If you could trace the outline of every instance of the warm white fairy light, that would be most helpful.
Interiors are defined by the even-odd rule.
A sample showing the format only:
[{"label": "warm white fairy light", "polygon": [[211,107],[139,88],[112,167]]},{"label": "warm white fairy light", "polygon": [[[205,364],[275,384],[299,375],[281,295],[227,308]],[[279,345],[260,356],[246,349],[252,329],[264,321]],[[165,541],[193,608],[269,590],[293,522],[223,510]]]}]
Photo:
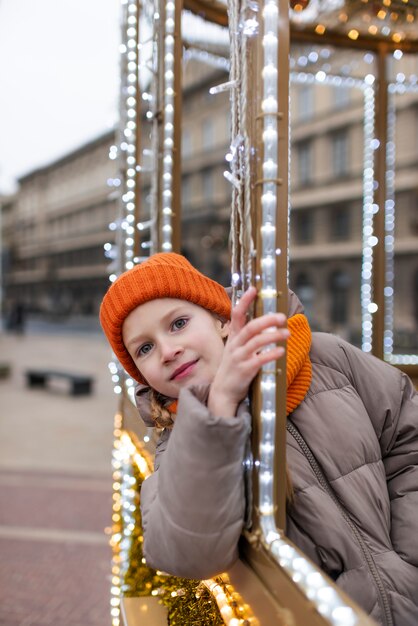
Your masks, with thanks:
[{"label": "warm white fairy light", "polygon": [[147,461],[127,432],[122,430],[122,416],[118,413],[115,417],[114,437],[115,436],[112,462],[113,472],[113,512],[112,516],[113,528],[110,544],[114,550],[112,566],[111,606],[112,626],[120,626],[120,601],[125,589],[123,581],[129,565],[129,555],[131,547],[132,535],[135,528],[135,512],[137,504],[136,480],[134,474],[134,467],[136,466],[144,479],[150,475],[151,471]]},{"label": "warm white fairy light", "polygon": [[[112,160],[118,158],[121,176],[108,181],[109,186],[119,187],[119,217],[109,227],[116,235],[116,244],[105,244],[105,255],[112,261],[109,267],[109,281],[114,282],[120,273],[133,268],[136,263],[141,262],[149,257],[135,255],[136,237],[135,222],[136,218],[135,211],[138,201],[137,177],[139,172],[147,171],[156,172],[154,153],[156,153],[155,136],[159,133],[155,121],[155,115],[157,104],[155,97],[155,89],[151,88],[152,93],[142,92],[142,99],[150,108],[148,117],[154,125],[151,135],[152,143],[152,150],[143,150],[140,158],[138,152],[136,123],[139,104],[139,77],[142,85],[149,82],[148,73],[157,69],[140,63],[140,54],[144,46],[144,42],[138,42],[139,22],[140,17],[136,0],[122,0],[121,5],[122,41],[120,48],[120,65],[121,70],[120,87],[120,116],[118,145],[111,146],[108,157]],[[124,387],[133,400],[132,381],[115,361],[113,366],[119,369],[119,381],[113,380],[115,393],[120,395]],[[155,225],[156,206],[151,206],[152,219],[137,226],[140,231]],[[141,13],[149,18],[155,11],[152,0],[141,6]],[[155,240],[151,236],[149,241],[141,243],[141,247],[152,253]],[[152,21],[154,30],[150,41],[155,41],[155,29],[159,27],[156,16]],[[156,65],[156,54],[151,60]],[[141,72],[148,72],[143,77]],[[167,228],[164,233],[167,237]]]},{"label": "warm white fairy light", "polygon": [[[114,282],[120,272],[130,267],[132,262],[130,257],[132,249],[128,218],[135,207],[135,191],[131,183],[135,175],[135,170],[129,167],[136,158],[131,155],[135,148],[133,142],[128,142],[123,124],[127,122],[127,118],[136,115],[135,108],[136,100],[134,96],[136,87],[132,85],[127,86],[127,69],[126,54],[130,41],[127,27],[127,15],[135,13],[136,5],[132,2],[123,2],[122,13],[122,22],[124,26],[122,34],[124,43],[120,47],[121,59],[121,124],[119,134],[119,146],[111,146],[108,157],[113,160],[119,157],[120,169],[125,172],[124,184],[121,188],[120,197],[120,217],[109,225],[109,230],[117,232],[117,243],[113,245],[109,243],[104,244],[105,256],[111,259],[109,281]],[[115,357],[109,366],[114,393],[120,396],[124,383],[125,373]],[[119,622],[119,608],[113,604],[112,613],[112,625],[116,626]],[[137,60],[137,53],[136,49],[130,53]],[[124,245],[124,236],[128,241],[128,245]],[[121,185],[119,178],[117,187]],[[111,180],[113,187],[115,181]]]},{"label": "warm white fairy light", "polygon": [[[136,120],[137,116],[139,49],[137,44],[139,24],[139,18],[136,0],[128,0],[122,3],[122,35],[121,60],[120,138],[119,153],[121,171],[124,173],[120,212],[122,220],[126,222],[126,218],[133,214],[137,201],[136,177],[139,170],[136,153]],[[134,239],[129,235],[133,234],[125,228],[125,233],[120,233],[119,240],[120,271],[131,269],[133,265],[132,259],[134,255]]]},{"label": "warm white fairy light", "polygon": [[364,89],[364,157],[363,180],[363,246],[361,276],[361,299],[362,321],[362,351],[371,352],[372,348],[373,315],[377,309],[373,299],[372,281],[373,269],[373,248],[376,242],[373,232],[374,215],[381,209],[374,201],[374,154],[376,145],[374,141],[375,111],[375,91],[372,85],[367,85]]},{"label": "warm white fairy light", "polygon": [[111,378],[113,385],[113,390],[116,395],[120,395],[122,392],[122,388],[124,381],[125,375],[124,371],[118,361],[114,357],[112,361],[108,365],[109,370]]},{"label": "warm white fairy light", "polygon": [[[395,215],[395,132],[396,114],[394,96],[399,93],[418,93],[417,77],[413,74],[407,78],[399,72],[396,77],[396,81],[388,85],[388,116],[387,120],[386,173],[385,230],[385,239],[384,243],[385,255],[384,310],[384,327],[383,346],[384,358],[394,364],[406,365],[418,363],[418,356],[410,355],[393,355],[394,298],[394,237]],[[377,242],[377,238],[373,234],[373,215],[383,208],[373,203],[373,151],[378,148],[385,149],[376,139],[372,139],[374,122],[374,90],[366,86],[365,90],[364,121],[365,147],[364,180],[363,244],[362,281],[361,293],[362,315],[362,349],[367,352],[371,352],[372,346],[373,323],[374,315],[378,309],[377,305],[372,301],[373,249]],[[396,50],[394,55],[397,59],[402,58],[402,54],[395,56]]]},{"label": "warm white fairy light", "polygon": [[[386,156],[387,160],[387,175],[386,179],[387,193],[387,199],[385,209],[385,285],[384,289],[385,305],[384,334],[384,358],[393,364],[400,365],[418,365],[418,355],[408,354],[393,354],[394,305],[394,238],[395,216],[395,127],[396,121],[395,94],[418,93],[418,77],[413,74],[399,81],[399,73],[397,73],[397,82],[390,83],[388,87],[388,114],[387,127],[388,139]],[[394,53],[394,57],[398,60],[401,56]]]},{"label": "warm white fairy light", "polygon": [[406,79],[401,82],[394,82],[389,85],[388,88],[389,93],[392,94],[418,93],[418,83],[417,76],[413,75]]},{"label": "warm white fairy light", "polygon": [[[321,83],[337,87],[361,89],[364,93],[364,148],[363,203],[363,250],[361,274],[362,342],[363,351],[372,352],[373,318],[378,309],[373,299],[372,281],[373,271],[373,248],[378,242],[373,232],[373,215],[382,209],[373,202],[374,166],[374,151],[380,148],[379,141],[374,138],[375,94],[374,88],[375,76],[369,72],[364,79],[334,75],[321,70],[317,72],[291,72],[290,77],[292,83],[305,84]],[[388,140],[386,148],[387,152],[385,219],[385,276],[384,297],[385,305],[384,328],[384,358],[394,364],[418,364],[418,355],[393,355],[394,265],[394,242],[395,196],[394,182],[395,172],[395,145],[394,132],[396,116],[393,98],[395,94],[418,93],[418,76],[414,74],[407,76],[401,72],[397,72],[395,81],[388,84],[389,108],[387,124]],[[375,57],[369,52],[363,59],[369,65]],[[404,55],[399,49],[392,54],[397,61]]]},{"label": "warm white fairy light", "polygon": [[[202,582],[208,590],[218,606],[219,611],[226,626],[259,626],[259,620],[252,614],[249,606],[241,603],[242,602],[232,595],[236,592],[230,583],[227,573],[223,573],[218,578],[218,580],[212,579],[203,580]],[[234,612],[238,607],[240,618],[235,617]]]},{"label": "warm white fairy light", "polygon": [[391,363],[397,365],[418,365],[418,355],[408,354],[392,354],[390,360]]},{"label": "warm white fairy light", "polygon": [[289,544],[283,536],[275,530],[270,530],[264,538],[270,551],[280,565],[317,608],[318,612],[328,619],[333,626],[355,626],[358,622],[358,618],[354,610],[344,602],[337,589],[329,584],[324,576],[316,566],[309,562],[295,546]]},{"label": "warm white fairy light", "polygon": [[165,5],[165,20],[164,27],[165,31],[164,44],[164,61],[163,84],[164,100],[163,107],[164,113],[163,148],[162,205],[163,205],[162,216],[161,249],[168,252],[172,250],[172,205],[173,173],[174,147],[174,111],[175,107],[174,90],[174,76],[175,62],[174,58],[175,28],[175,4],[173,0],[168,0]]},{"label": "warm white fairy light", "polygon": [[[276,265],[276,233],[278,150],[278,30],[279,8],[276,0],[267,0],[264,4],[262,12],[263,28],[263,67],[262,71],[263,85],[261,108],[263,113],[262,151],[263,157],[263,179],[261,201],[262,216],[261,237],[261,287],[260,294],[263,306],[263,314],[273,313],[277,312]],[[260,389],[261,393],[261,432],[259,456],[260,460],[259,473],[259,508],[261,516],[260,525],[266,538],[270,530],[275,530],[273,484],[276,398],[276,377],[271,364],[267,364],[262,368]],[[275,346],[271,345],[267,349]]]},{"label": "warm white fairy light", "polygon": [[[259,471],[259,497],[258,506],[264,545],[313,602],[319,612],[325,614],[334,626],[352,626],[357,623],[355,612],[346,604],[317,569],[306,561],[302,554],[286,543],[277,530],[274,517],[275,508],[273,492],[276,403],[276,375],[269,363],[261,371],[261,429],[259,459],[254,462]],[[262,214],[261,237],[261,276],[257,277],[262,285],[260,292],[263,304],[263,313],[273,313],[277,311],[276,258],[282,251],[276,247],[276,225],[278,170],[278,91],[278,42],[277,38],[279,13],[278,3],[273,0],[267,0],[264,4],[262,14],[264,28],[263,45],[263,67],[262,71],[263,89],[261,106],[263,123],[263,159],[262,168],[263,176],[261,202]],[[230,163],[231,171],[224,173],[233,186],[233,202],[240,190],[240,156],[245,140],[238,127],[238,134],[234,136],[226,160]],[[258,24],[252,18],[251,33],[244,33],[246,23],[230,30],[232,58],[239,48],[239,32],[251,36],[258,33]],[[244,281],[233,258],[232,267],[233,305],[237,300]],[[231,82],[225,84],[232,92],[232,101],[236,89],[234,68],[236,59],[231,65]],[[279,546],[285,546],[294,552],[289,562],[284,562],[279,550]],[[320,76],[316,73],[311,75],[306,74],[301,81],[329,81],[327,76]],[[220,588],[216,593],[216,582],[207,586],[222,600],[223,594]],[[229,18],[231,24],[236,24],[237,16],[231,5]],[[341,77],[329,77],[330,83],[342,85]],[[346,82],[350,87],[357,86],[349,77]],[[224,615],[221,605],[220,610],[224,618],[230,618],[230,613]],[[233,123],[231,128],[237,132],[237,125]],[[233,106],[233,117],[236,112]],[[242,133],[247,132],[244,126]],[[246,271],[243,265],[241,271]]]},{"label": "warm white fairy light", "polygon": [[184,62],[190,59],[195,59],[201,62],[213,67],[220,68],[228,72],[230,68],[230,61],[223,56],[217,55],[197,48],[189,47],[184,51],[183,56],[183,60]]},{"label": "warm white fairy light", "polygon": [[[111,598],[110,602],[111,608],[112,626],[119,626],[121,622],[120,617],[120,602],[126,588],[123,581],[130,564],[129,558],[132,541],[132,534],[135,529],[135,512],[138,505],[137,498],[137,484],[135,474],[136,469],[143,481],[153,472],[150,464],[145,455],[145,449],[131,438],[128,432],[122,429],[122,414],[116,414],[115,419],[114,433],[115,437],[112,462],[113,474],[113,512],[112,517],[113,525],[110,543],[113,550]],[[228,574],[221,574],[222,584],[212,579],[202,581],[214,598],[226,625],[231,626],[241,626],[245,622],[250,626],[258,626],[259,622],[252,614],[248,606],[237,602],[236,593],[229,581]],[[238,619],[233,615],[237,607],[243,619]],[[170,593],[174,597],[181,594],[181,589]],[[152,589],[151,596],[158,595],[158,590]],[[150,436],[146,435],[144,439],[145,444],[150,440]]]},{"label": "warm white fairy light", "polygon": [[364,89],[364,81],[356,78],[331,74],[321,70],[316,72],[302,72],[294,71],[290,73],[290,82],[298,84],[310,84],[319,83],[335,87],[348,88],[355,88]]},{"label": "warm white fairy light", "polygon": [[384,358],[390,360],[393,352],[394,296],[394,251],[395,217],[395,130],[396,118],[395,99],[394,95],[389,93],[388,98],[387,135],[386,158],[386,191],[385,214],[385,275],[384,298],[385,303],[383,348]]},{"label": "warm white fairy light", "polygon": [[[121,621],[120,618],[120,596],[122,576],[121,559],[118,547],[121,538],[120,534],[121,526],[122,504],[120,486],[120,480],[123,474],[122,469],[122,461],[121,440],[122,414],[116,413],[114,421],[114,445],[112,459],[113,479],[112,535],[109,543],[113,548],[112,571],[112,581],[110,605],[111,607],[110,612],[112,620],[112,626],[119,626]],[[115,364],[111,363],[108,368],[112,369]]]},{"label": "warm white fairy light", "polygon": [[[265,546],[294,581],[312,601],[318,611],[325,616],[335,626],[353,626],[358,620],[354,610],[346,604],[337,591],[327,582],[325,578],[315,566],[309,563],[297,549],[287,543],[276,527],[275,519],[274,476],[274,457],[276,410],[276,374],[271,364],[266,364],[261,371],[261,432],[259,450],[259,479],[258,490],[259,494],[258,507],[260,514],[260,525]],[[263,130],[262,136],[263,154],[263,179],[261,201],[262,216],[261,237],[261,286],[260,294],[263,305],[263,314],[275,313],[277,309],[276,258],[280,251],[276,246],[276,231],[278,156],[278,74],[277,59],[279,6],[275,0],[266,0],[262,10],[263,28],[263,92],[262,96]],[[318,72],[314,74],[305,74],[300,82],[314,81],[342,85],[342,79]],[[348,78],[343,82],[351,87],[358,86],[354,79]],[[373,91],[371,78],[366,85],[369,90]],[[371,190],[373,192],[373,169],[372,167]]]}]

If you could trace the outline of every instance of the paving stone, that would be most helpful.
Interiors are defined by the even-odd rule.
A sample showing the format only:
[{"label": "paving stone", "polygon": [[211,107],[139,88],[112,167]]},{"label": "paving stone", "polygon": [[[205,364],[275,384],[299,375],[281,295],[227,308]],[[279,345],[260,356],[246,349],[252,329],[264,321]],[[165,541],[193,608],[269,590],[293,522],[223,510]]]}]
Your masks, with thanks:
[{"label": "paving stone", "polygon": [[110,626],[109,598],[110,582],[109,577],[111,553],[107,546],[102,547],[79,545],[75,543],[51,544],[47,542],[6,541],[0,540],[0,552],[2,556],[0,567],[0,625],[5,626],[44,626],[51,624],[58,626],[75,626],[80,623],[86,626]]},{"label": "paving stone", "polygon": [[[0,333],[0,354],[8,356],[13,375],[0,384],[0,626],[110,626],[111,550],[104,529],[111,525],[111,497],[112,493],[111,460],[113,419],[117,404],[107,368],[110,352],[101,336],[31,336],[16,337]],[[92,396],[74,398],[57,391],[27,389],[23,373],[27,367],[57,367],[95,375],[96,382]]]},{"label": "paving stone", "polygon": [[[94,483],[90,489],[82,491],[72,486],[72,480],[61,480],[62,486],[47,487],[42,484],[47,481],[40,479],[38,484],[33,484],[33,476],[31,476],[31,486],[8,486],[0,481],[0,502],[7,502],[7,506],[2,506],[0,510],[0,525],[9,525],[28,526],[32,528],[52,528],[80,530],[101,532],[110,522],[112,498],[110,480],[105,483],[107,490],[95,491]],[[0,480],[3,475],[0,471]]]}]

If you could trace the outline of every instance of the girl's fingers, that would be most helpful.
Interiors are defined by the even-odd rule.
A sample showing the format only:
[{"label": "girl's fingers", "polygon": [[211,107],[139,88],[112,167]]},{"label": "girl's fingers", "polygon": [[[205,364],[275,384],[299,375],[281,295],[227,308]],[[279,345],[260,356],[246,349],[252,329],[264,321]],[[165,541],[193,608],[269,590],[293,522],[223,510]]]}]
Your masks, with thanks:
[{"label": "girl's fingers", "polygon": [[231,319],[230,334],[238,333],[245,324],[247,320],[246,316],[250,306],[255,299],[257,295],[257,291],[255,287],[251,286],[242,296],[236,306],[232,309]]},{"label": "girl's fingers", "polygon": [[243,358],[247,358],[255,352],[268,345],[277,343],[279,341],[286,341],[291,333],[286,329],[277,329],[275,330],[257,334],[238,349],[244,353]]},{"label": "girl's fingers", "polygon": [[286,316],[281,313],[276,314],[268,314],[252,320],[245,325],[240,331],[235,340],[237,345],[243,345],[260,333],[269,332],[267,329],[273,328],[275,329],[280,328],[283,330],[288,330],[285,326],[286,322]]},{"label": "girl's fingers", "polygon": [[285,347],[279,346],[268,351],[265,351],[253,356],[247,363],[248,369],[251,373],[250,375],[252,379],[259,371],[263,366],[270,362],[275,361],[283,356],[285,352]]}]

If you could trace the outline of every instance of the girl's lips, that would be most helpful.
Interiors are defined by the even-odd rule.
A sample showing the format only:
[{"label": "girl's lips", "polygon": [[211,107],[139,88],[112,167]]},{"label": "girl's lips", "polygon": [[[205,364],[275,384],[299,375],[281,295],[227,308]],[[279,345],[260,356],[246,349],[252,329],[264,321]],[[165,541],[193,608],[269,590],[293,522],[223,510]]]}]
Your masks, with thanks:
[{"label": "girl's lips", "polygon": [[198,360],[189,363],[182,367],[178,373],[176,373],[172,376],[172,380],[179,380],[187,376],[192,373],[193,370],[198,361]]}]

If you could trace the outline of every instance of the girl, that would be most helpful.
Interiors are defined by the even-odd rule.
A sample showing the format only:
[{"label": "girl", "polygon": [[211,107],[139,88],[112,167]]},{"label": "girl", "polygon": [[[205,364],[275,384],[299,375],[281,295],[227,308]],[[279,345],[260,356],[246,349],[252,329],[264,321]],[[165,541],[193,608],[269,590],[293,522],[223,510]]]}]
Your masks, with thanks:
[{"label": "girl", "polygon": [[162,252],[122,275],[108,290],[101,307],[101,323],[111,345],[124,368],[139,384],[135,394],[143,421],[164,428],[157,446],[154,474],[143,483],[141,498],[145,556],[149,565],[175,575],[193,578],[207,578],[230,568],[238,556],[237,547],[245,516],[243,460],[250,431],[250,419],[246,399],[250,383],[263,364],[281,357],[285,348],[276,343],[287,341],[287,402],[288,424],[287,459],[294,491],[287,517],[287,535],[379,623],[386,626],[417,626],[418,614],[418,396],[406,375],[331,335],[311,332],[298,299],[290,292],[288,329],[284,315],[268,315],[246,322],[247,313],[257,294],[251,287],[233,310],[224,287],[197,272],[181,255]]}]

